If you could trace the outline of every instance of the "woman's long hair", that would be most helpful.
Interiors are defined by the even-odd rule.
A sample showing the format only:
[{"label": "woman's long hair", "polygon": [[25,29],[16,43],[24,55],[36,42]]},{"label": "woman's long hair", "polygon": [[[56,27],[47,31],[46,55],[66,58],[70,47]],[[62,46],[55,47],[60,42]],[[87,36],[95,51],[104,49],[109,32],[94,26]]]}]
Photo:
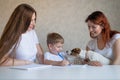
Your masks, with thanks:
[{"label": "woman's long hair", "polygon": [[[0,63],[1,65],[4,61],[5,63],[5,60],[1,62],[2,58],[6,56],[11,49],[12,48],[15,49],[15,47],[17,44],[20,38],[21,34],[26,32],[30,24],[33,13],[35,13],[36,16],[36,12],[30,5],[26,4],[21,4],[16,7],[8,21],[8,22],[5,27],[4,30],[0,39],[0,62],[2,63]],[[14,45],[14,48],[13,47]]]},{"label": "woman's long hair", "polygon": [[[102,26],[104,29],[102,31],[102,38],[104,42],[104,44],[105,46],[108,41],[109,43],[110,38],[113,37],[114,34],[119,33],[120,33],[120,32],[111,30],[110,25],[106,17],[103,13],[104,12],[98,11],[96,11],[94,12],[87,17],[85,21],[86,22],[90,21],[94,23],[95,24]],[[90,34],[90,36],[91,36],[91,35]]]}]

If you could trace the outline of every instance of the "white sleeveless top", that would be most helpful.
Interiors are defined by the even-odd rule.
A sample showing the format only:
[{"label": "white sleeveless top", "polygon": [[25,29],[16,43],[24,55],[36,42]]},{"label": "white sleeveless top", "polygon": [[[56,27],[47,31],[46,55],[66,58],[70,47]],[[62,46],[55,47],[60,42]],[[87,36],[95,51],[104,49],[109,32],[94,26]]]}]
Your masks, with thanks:
[{"label": "white sleeveless top", "polygon": [[113,49],[112,51],[113,47],[113,46],[115,42],[119,37],[120,39],[120,34],[115,34],[111,39],[106,45],[107,46],[103,48],[105,49],[99,50],[101,49],[98,49],[97,43],[97,39],[93,39],[89,41],[87,45],[90,49],[91,50],[96,52],[104,56],[105,57],[110,58],[108,59],[113,59],[114,55],[113,57]]}]

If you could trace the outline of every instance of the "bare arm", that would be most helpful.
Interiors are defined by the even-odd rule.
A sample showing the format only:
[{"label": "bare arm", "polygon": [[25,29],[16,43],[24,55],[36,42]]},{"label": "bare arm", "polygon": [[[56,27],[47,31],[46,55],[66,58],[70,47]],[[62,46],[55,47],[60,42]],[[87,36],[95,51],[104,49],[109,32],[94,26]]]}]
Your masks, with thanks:
[{"label": "bare arm", "polygon": [[116,41],[113,46],[113,51],[114,59],[112,63],[110,64],[116,65],[120,65],[120,38],[117,40]]},{"label": "bare arm", "polygon": [[41,48],[40,44],[37,44],[37,51],[38,49],[37,58],[39,63],[44,63],[44,56],[42,46]]},{"label": "bare arm", "polygon": [[[12,58],[8,57],[6,61],[0,65],[1,66],[12,66],[25,65],[33,63],[31,61],[23,60],[14,59],[14,61]],[[5,60],[5,58],[3,58],[1,62]]]},{"label": "bare arm", "polygon": [[91,49],[87,46],[86,49],[87,51]]},{"label": "bare arm", "polygon": [[44,63],[49,65],[58,66],[64,66],[69,64],[69,62],[67,60],[59,61],[45,60],[44,59]]}]

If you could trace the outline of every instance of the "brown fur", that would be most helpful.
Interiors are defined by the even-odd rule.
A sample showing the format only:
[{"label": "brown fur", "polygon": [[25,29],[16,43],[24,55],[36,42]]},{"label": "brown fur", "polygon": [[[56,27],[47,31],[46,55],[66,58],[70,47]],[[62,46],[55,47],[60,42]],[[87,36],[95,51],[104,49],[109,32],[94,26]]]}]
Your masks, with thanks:
[{"label": "brown fur", "polygon": [[[81,51],[81,49],[79,48],[74,48],[73,50],[72,48],[70,55],[74,56],[79,57],[79,55]],[[88,62],[91,61],[87,58],[83,60],[86,62]],[[81,61],[81,63],[82,63],[82,62]]]},{"label": "brown fur", "polygon": [[74,56],[78,56],[80,54],[81,50],[80,48],[74,48],[73,50],[72,48],[70,55]]}]

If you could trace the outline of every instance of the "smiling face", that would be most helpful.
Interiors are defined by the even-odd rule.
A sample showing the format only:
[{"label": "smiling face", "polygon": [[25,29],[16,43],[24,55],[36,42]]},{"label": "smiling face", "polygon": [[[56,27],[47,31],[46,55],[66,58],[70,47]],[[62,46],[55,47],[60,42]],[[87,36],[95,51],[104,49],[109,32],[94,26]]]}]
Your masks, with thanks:
[{"label": "smiling face", "polygon": [[33,29],[34,29],[35,25],[35,21],[36,17],[35,13],[33,13],[30,24],[28,30],[29,31]]},{"label": "smiling face", "polygon": [[103,27],[99,25],[95,24],[89,20],[87,23],[88,24],[88,28],[90,33],[90,36],[93,38],[97,38],[101,35]]}]

